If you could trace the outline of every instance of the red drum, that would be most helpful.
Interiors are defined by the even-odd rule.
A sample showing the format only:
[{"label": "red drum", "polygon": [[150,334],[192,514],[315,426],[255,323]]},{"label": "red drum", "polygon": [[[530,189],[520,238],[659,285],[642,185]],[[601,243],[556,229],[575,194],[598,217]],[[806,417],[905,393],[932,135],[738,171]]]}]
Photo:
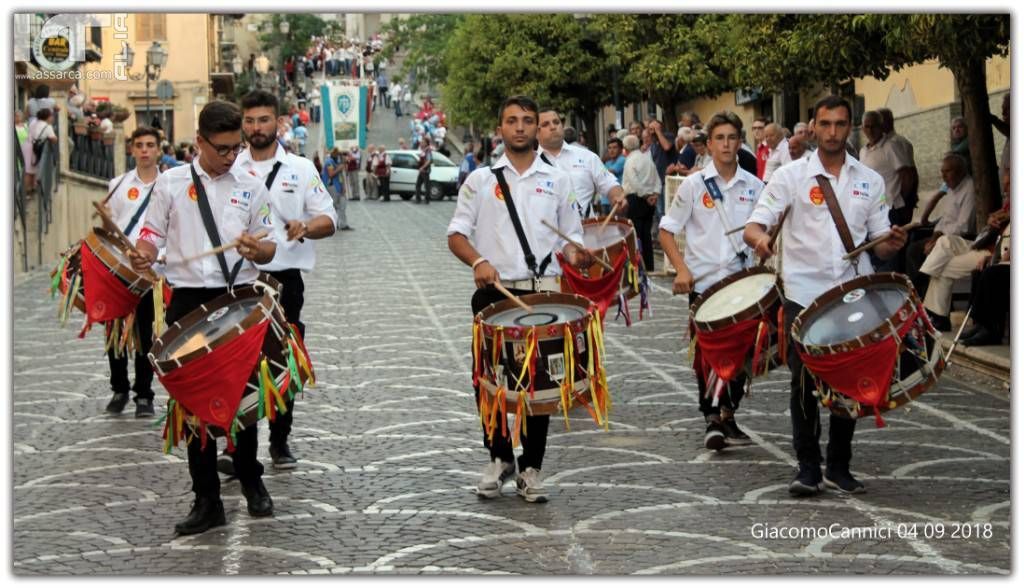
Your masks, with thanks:
[{"label": "red drum", "polygon": [[505,416],[512,405],[516,418],[513,439],[516,443],[523,416],[564,414],[568,425],[568,411],[584,406],[599,425],[606,426],[610,400],[602,361],[604,349],[601,322],[594,304],[583,296],[549,292],[542,292],[519,297],[534,310],[528,313],[510,300],[495,303],[482,310],[474,319],[473,336],[474,386],[479,386],[479,408],[482,421],[491,435],[498,429],[505,435]]},{"label": "red drum", "polygon": [[824,293],[798,315],[793,324],[791,334],[806,367],[824,386],[820,386],[821,402],[837,415],[853,418],[873,415],[881,426],[881,413],[906,404],[935,385],[945,366],[936,330],[931,324],[909,278],[898,273],[876,273],[851,279]]},{"label": "red drum", "polygon": [[115,277],[125,290],[138,297],[145,295],[153,286],[153,281],[133,270],[127,254],[127,248],[110,233],[104,229],[96,227],[82,240],[61,254],[61,261],[50,274],[52,279],[51,292],[58,291],[63,295],[60,310],[61,318],[66,319],[71,305],[86,313],[86,302],[81,247],[86,246],[108,273]]},{"label": "red drum", "polygon": [[[631,299],[640,293],[641,279],[638,271],[642,266],[636,235],[632,221],[622,218],[613,218],[602,228],[603,218],[589,218],[582,221],[584,234],[583,245],[589,250],[593,252],[595,257],[613,266],[615,261],[624,249],[627,253],[627,261],[620,283],[619,294]],[[608,271],[596,262],[586,269],[586,275],[590,278],[599,278]]]},{"label": "red drum", "polygon": [[732,274],[709,287],[696,299],[689,310],[698,351],[719,378],[727,383],[744,370],[752,376],[761,375],[784,363],[784,343],[779,336],[783,319],[781,314],[783,297],[780,278],[768,267],[751,267]]},{"label": "red drum", "polygon": [[218,437],[248,426],[267,416],[272,421],[285,407],[285,397],[302,390],[303,382],[312,381],[312,372],[307,354],[298,335],[287,322],[278,301],[280,284],[263,273],[260,281],[237,288],[192,311],[167,328],[154,342],[148,358],[171,397],[168,413],[169,429],[164,429],[167,442],[180,440],[182,423],[196,429],[208,424],[211,433]]}]

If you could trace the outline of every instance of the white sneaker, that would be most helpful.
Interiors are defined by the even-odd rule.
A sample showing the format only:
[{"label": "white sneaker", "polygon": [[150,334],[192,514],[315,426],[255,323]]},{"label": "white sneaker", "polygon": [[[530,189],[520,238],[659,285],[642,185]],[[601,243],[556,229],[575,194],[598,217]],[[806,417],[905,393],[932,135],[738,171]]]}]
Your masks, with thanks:
[{"label": "white sneaker", "polygon": [[476,489],[476,494],[481,497],[486,498],[496,498],[500,496],[503,485],[515,474],[515,465],[512,463],[504,462],[499,458],[495,458],[494,461],[489,463],[485,468]]},{"label": "white sneaker", "polygon": [[527,469],[518,475],[516,480],[517,494],[528,502],[546,502],[548,498],[547,490],[542,484],[539,471],[531,467]]}]

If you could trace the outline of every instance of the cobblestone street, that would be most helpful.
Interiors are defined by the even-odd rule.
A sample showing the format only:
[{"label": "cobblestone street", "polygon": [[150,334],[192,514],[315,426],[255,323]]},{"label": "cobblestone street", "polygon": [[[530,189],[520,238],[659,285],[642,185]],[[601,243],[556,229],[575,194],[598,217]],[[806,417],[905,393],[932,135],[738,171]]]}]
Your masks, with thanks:
[{"label": "cobblestone street", "polygon": [[[448,251],[444,233],[455,204],[447,200],[426,206],[395,200],[349,202],[348,221],[357,229],[318,243],[318,268],[306,277],[304,323],[319,382],[298,401],[291,445],[300,466],[286,473],[269,468],[266,423],[260,423],[260,456],[268,468],[264,480],[276,506],[274,518],[251,519],[236,481],[221,480],[228,524],[199,535],[175,538],[173,524],[188,513],[192,497],[183,446],[164,456],[158,426],[131,416],[110,417],[103,410],[110,396],[100,328],[77,340],[77,316],[61,329],[45,272],[37,272],[13,290],[13,571],[17,575],[304,574],[1008,574],[1010,570],[1010,406],[1008,394],[947,376],[910,409],[887,414],[885,429],[865,419],[854,438],[854,473],[869,489],[855,498],[828,491],[813,499],[793,500],[786,488],[795,471],[788,410],[789,374],[782,368],[757,381],[736,416],[756,443],[716,454],[703,448],[704,424],[687,355],[685,298],[670,296],[670,278],[653,278],[652,315],[628,328],[611,313],[606,327],[606,366],[613,397],[610,432],[597,429],[585,413],[576,413],[569,431],[554,418],[543,471],[552,501],[527,505],[508,484],[502,499],[483,501],[471,492],[488,457],[481,444],[470,374],[472,276]],[[891,529],[892,538],[770,538],[760,530],[834,526],[838,533],[847,528]],[[167,392],[156,387],[158,416],[163,413]]]}]

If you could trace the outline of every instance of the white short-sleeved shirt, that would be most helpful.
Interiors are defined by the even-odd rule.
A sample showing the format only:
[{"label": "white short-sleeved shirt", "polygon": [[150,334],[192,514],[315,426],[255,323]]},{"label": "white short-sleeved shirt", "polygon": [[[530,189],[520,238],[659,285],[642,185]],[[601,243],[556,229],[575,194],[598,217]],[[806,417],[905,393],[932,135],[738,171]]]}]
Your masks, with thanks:
[{"label": "white short-sleeved shirt", "polygon": [[285,225],[288,221],[296,220],[306,222],[320,215],[327,215],[337,225],[337,219],[332,200],[312,162],[295,154],[289,154],[277,143],[274,157],[263,161],[254,161],[248,149],[239,154],[234,166],[265,183],[275,164],[280,161],[281,165],[269,190],[270,200],[276,222],[274,228],[274,236],[277,246],[275,257],[270,263],[259,265],[259,269],[267,271],[278,271],[288,269],[298,269],[308,272],[315,266],[315,248],[312,239],[288,241]]},{"label": "white short-sleeved shirt", "polygon": [[[659,223],[659,228],[674,234],[686,232],[686,263],[693,277],[702,277],[694,286],[695,292],[701,292],[723,278],[752,264],[754,259],[753,252],[744,243],[740,234],[725,235],[726,230],[745,225],[765,185],[756,176],[737,167],[736,173],[729,182],[725,182],[712,162],[699,173],[691,174],[680,184],[668,210]],[[716,183],[724,200],[716,202],[705,183],[705,178]],[[718,207],[722,207],[728,227],[724,226]],[[737,254],[738,250],[746,254],[746,266]]]},{"label": "white short-sleeved shirt", "polygon": [[[205,189],[218,230],[221,243],[226,244],[238,238],[243,232],[254,233],[262,229],[272,232],[265,239],[273,239],[274,220],[267,191],[262,181],[234,166],[226,173],[214,179],[200,166],[198,157],[191,164],[172,168],[158,177],[146,216],[146,222],[139,239],[150,242],[158,248],[166,247],[166,277],[173,287],[204,288],[222,288],[228,286],[216,255],[207,255],[192,261],[185,260],[206,252],[213,248],[202,220],[198,202],[198,193],[193,183],[190,170],[193,165]],[[259,271],[253,263],[244,260],[235,280],[236,285],[250,283],[257,279]],[[229,272],[241,257],[235,248],[224,252]]]},{"label": "white short-sleeved shirt", "polygon": [[588,149],[569,143],[564,143],[557,156],[543,149],[538,149],[538,155],[543,152],[550,163],[565,172],[570,176],[576,195],[578,209],[581,215],[585,215],[592,209],[591,204],[595,193],[607,197],[612,188],[618,187],[619,183],[613,174],[606,169],[599,156]]},{"label": "white short-sleeved shirt", "polygon": [[[107,203],[115,223],[121,230],[126,232],[126,236],[134,242],[140,235],[149,207],[142,214],[131,231],[127,232],[128,224],[145,201],[156,181],[146,183],[138,176],[137,169],[133,169],[120,176],[113,178],[108,184],[108,193],[112,193]],[[149,203],[152,204],[152,196]]]},{"label": "white short-sleeved shirt", "polygon": [[562,274],[554,254],[565,246],[565,241],[540,221],[546,221],[577,242],[583,242],[583,231],[580,217],[574,206],[575,200],[572,183],[568,175],[557,168],[543,162],[538,155],[524,174],[519,175],[506,157],[502,156],[491,168],[481,166],[468,175],[460,190],[456,209],[447,231],[448,235],[458,233],[466,236],[480,254],[496,269],[503,280],[520,280],[534,277],[527,264],[496,177],[491,170],[502,168],[527,240],[539,266],[550,252],[553,258],[542,275],[551,276]]},{"label": "white short-sleeved shirt", "polygon": [[956,187],[948,190],[945,197],[946,203],[941,219],[934,227],[935,232],[940,232],[945,235],[955,235],[962,236],[969,231],[975,210],[975,189],[973,178],[967,174]]},{"label": "white short-sleeved shirt", "polygon": [[783,138],[774,149],[770,150],[765,164],[764,181],[768,182],[773,174],[784,165],[792,161],[789,151],[789,144],[787,139]]},{"label": "white short-sleeved shirt", "polygon": [[871,146],[865,145],[860,149],[859,158],[861,163],[881,175],[885,183],[886,203],[892,208],[899,208],[904,206],[904,201],[901,194],[901,181],[898,171],[904,168],[913,166],[912,152],[903,145],[892,140],[892,134],[883,137],[879,142]]},{"label": "white short-sleeved shirt", "polygon": [[[765,187],[748,222],[774,227],[787,205],[793,206],[782,230],[783,265],[782,274],[786,298],[806,307],[825,291],[856,276],[853,265],[842,259],[846,252],[815,177],[820,174],[827,178],[832,187],[849,228],[855,246],[890,230],[888,218],[889,208],[885,201],[884,183],[880,175],[847,154],[839,178],[826,173],[819,158],[817,154],[807,159],[802,158],[780,168]],[[859,274],[864,275],[874,271],[866,251],[859,257]]]}]

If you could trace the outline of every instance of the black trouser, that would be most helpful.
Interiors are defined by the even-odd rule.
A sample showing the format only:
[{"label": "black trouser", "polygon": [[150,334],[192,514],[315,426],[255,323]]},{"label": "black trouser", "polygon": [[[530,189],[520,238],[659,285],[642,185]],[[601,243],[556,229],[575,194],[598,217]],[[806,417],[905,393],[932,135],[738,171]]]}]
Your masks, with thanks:
[{"label": "black trouser", "polygon": [[987,268],[982,272],[973,293],[972,300],[972,312],[975,322],[995,334],[1001,337],[1005,330],[1005,320],[1009,311],[1010,293],[1010,264],[998,264]]},{"label": "black trouser", "polygon": [[[699,406],[701,413],[707,416],[720,414],[721,408],[733,412],[737,410],[744,393],[745,385],[748,377],[746,371],[739,373],[726,387],[719,399],[717,406],[713,405],[713,399],[707,393],[707,385],[704,378],[696,375],[699,394]],[[689,303],[691,307],[700,294],[694,292],[689,292]],[[691,326],[690,333],[691,338],[696,336]]]},{"label": "black trouser", "polygon": [[[305,327],[299,318],[304,301],[304,283],[300,270],[296,269],[280,270],[268,274],[281,283],[282,287],[280,303],[283,308],[287,321],[295,325],[299,332],[300,337],[305,338]],[[294,408],[294,400],[286,397],[287,412],[278,413],[274,421],[270,422],[270,446],[279,446],[286,443],[292,427]]]},{"label": "black trouser", "polygon": [[134,389],[136,403],[141,399],[153,400],[154,396],[151,386],[154,374],[152,366],[147,356],[152,345],[152,326],[154,314],[152,289],[141,298],[136,310],[134,323],[138,330],[137,348],[134,354],[135,385],[131,385],[128,374],[128,352],[122,353],[118,358],[113,347],[107,353],[111,375],[110,379],[111,389],[116,393],[127,393]]},{"label": "black trouser", "polygon": [[[545,453],[550,415],[541,416],[525,416],[526,434],[520,437],[523,452],[518,461],[519,471],[523,471],[530,466],[540,471]],[[492,444],[485,430],[484,435],[484,446],[489,449],[491,460],[499,458],[504,462],[512,463],[515,459],[511,439],[513,431],[508,431],[508,436],[502,436],[500,429],[494,433]],[[476,289],[471,301],[473,316],[494,302],[505,300],[505,296],[492,286]],[[533,292],[526,290],[509,289],[513,294],[518,295],[529,294]],[[479,396],[481,392],[478,387],[475,391],[477,404],[479,406]]]},{"label": "black trouser", "polygon": [[420,202],[421,186],[426,188],[425,204],[429,204],[430,200],[429,172],[427,173],[418,173],[415,188],[415,198],[416,202]]},{"label": "black trouser", "polygon": [[[202,447],[201,438],[204,433],[194,435],[188,444],[188,455],[189,471],[192,481],[192,490],[196,495],[216,499],[220,497],[220,481],[216,466],[217,458],[217,441],[211,436],[207,437],[205,450]],[[235,450],[232,456],[236,476],[244,487],[253,487],[258,484],[263,473],[263,467],[257,458],[257,426],[255,423],[237,432]],[[170,304],[166,312],[166,324],[170,325],[201,305],[225,293],[227,288],[175,288]]]},{"label": "black trouser", "polygon": [[634,194],[627,195],[628,205],[627,217],[633,222],[636,234],[639,240],[643,262],[647,272],[654,272],[654,261],[652,231],[654,215],[657,208],[647,203],[646,199]]},{"label": "black trouser", "polygon": [[928,255],[924,253],[925,245],[929,242],[932,236],[932,229],[925,228],[912,231],[905,249],[905,259],[902,271],[911,278],[912,282],[919,297],[924,298],[929,282],[930,276],[919,271]]},{"label": "black trouser", "polygon": [[378,192],[380,197],[385,201],[390,201],[390,177],[387,175],[383,176],[377,176],[378,184]]},{"label": "black trouser", "polygon": [[[787,363],[791,371],[791,388],[790,407],[793,436],[793,445],[799,462],[818,465],[822,460],[819,443],[821,429],[819,411],[819,399],[814,395],[815,387],[814,382],[809,373],[805,373],[803,362],[797,354],[793,340],[788,337]],[[852,440],[857,420],[837,416],[830,412],[829,431],[829,439],[827,449],[827,463],[844,466],[848,466],[852,456]],[[803,309],[801,305],[787,300],[784,305],[786,334],[790,334],[792,324],[795,318]]]}]

